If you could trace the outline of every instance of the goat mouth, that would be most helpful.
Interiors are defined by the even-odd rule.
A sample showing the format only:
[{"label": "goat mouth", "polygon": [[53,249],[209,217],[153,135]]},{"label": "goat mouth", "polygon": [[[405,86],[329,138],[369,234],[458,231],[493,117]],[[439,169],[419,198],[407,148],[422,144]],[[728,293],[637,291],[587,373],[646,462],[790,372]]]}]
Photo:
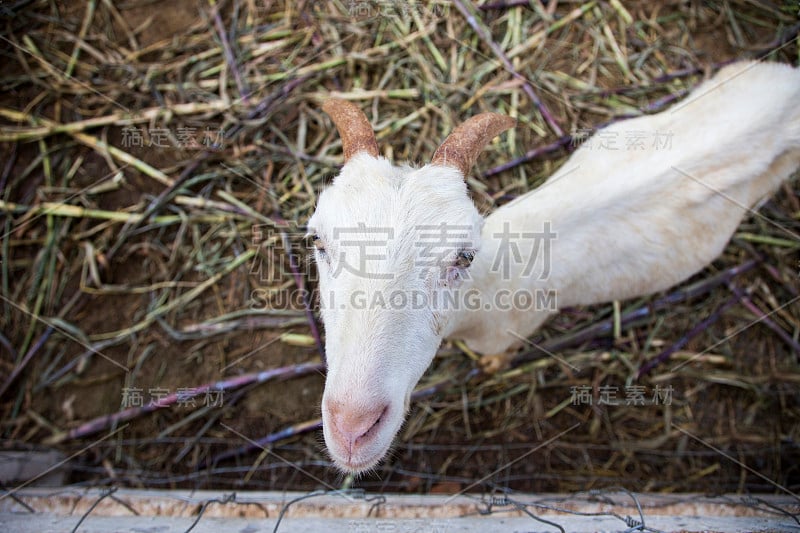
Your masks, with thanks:
[{"label": "goat mouth", "polygon": [[356,474],[370,469],[380,462],[389,450],[394,433],[388,436],[388,442],[382,442],[381,435],[386,436],[386,426],[390,421],[390,406],[387,405],[369,429],[349,444],[340,441],[337,446],[329,446],[329,452],[336,466],[343,471]]},{"label": "goat mouth", "polygon": [[357,462],[343,462],[339,465],[341,469],[349,473],[358,474],[366,471],[375,466],[379,462],[382,457],[382,453],[381,455],[376,456],[369,460],[365,460]]},{"label": "goat mouth", "polygon": [[361,455],[357,458],[351,457],[346,459],[344,458],[335,458],[334,461],[340,469],[349,473],[356,474],[365,472],[377,465],[385,456],[389,448],[388,446],[375,453],[373,453],[366,457]]},{"label": "goat mouth", "polygon": [[389,407],[387,405],[383,410],[379,416],[375,421],[371,427],[363,434],[356,439],[355,444],[358,445],[362,445],[371,441],[375,439],[381,425],[382,421],[386,418]]}]

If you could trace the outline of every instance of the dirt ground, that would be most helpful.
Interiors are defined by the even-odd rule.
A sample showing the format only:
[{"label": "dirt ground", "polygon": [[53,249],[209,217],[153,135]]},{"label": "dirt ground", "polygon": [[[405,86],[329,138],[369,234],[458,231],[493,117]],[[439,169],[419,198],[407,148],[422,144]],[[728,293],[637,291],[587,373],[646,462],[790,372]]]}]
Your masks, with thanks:
[{"label": "dirt ground", "polygon": [[[305,490],[351,484],[373,490],[455,493],[541,445],[541,449],[471,490],[571,491],[613,486],[665,492],[776,492],[800,489],[800,357],[795,349],[800,331],[800,241],[775,237],[761,217],[747,219],[721,258],[682,286],[689,287],[758,257],[761,261],[734,281],[786,336],[781,337],[741,301],[685,344],[671,361],[703,353],[700,363],[674,373],[663,366],[636,382],[636,370],[712,314],[733,294],[726,284],[651,314],[647,319],[565,349],[563,356],[585,358],[584,373],[573,376],[565,366],[533,362],[510,374],[465,381],[476,364],[457,344],[445,343],[422,385],[454,378],[435,394],[416,402],[388,461],[355,482],[331,468],[319,431],[294,431],[266,447],[221,460],[218,455],[318,417],[324,373],[224,390],[224,401],[212,405],[204,395],[73,439],[65,433],[92,419],[122,411],[138,390],[142,402],[224,379],[320,359],[301,301],[277,302],[296,283],[283,255],[278,265],[265,246],[253,245],[262,220],[212,204],[234,197],[264,216],[305,222],[316,193],[335,172],[337,152],[323,148],[337,140],[319,114],[316,95],[327,91],[412,89],[392,85],[393,69],[421,85],[412,97],[389,95],[359,101],[383,121],[379,137],[398,160],[425,161],[445,126],[423,114],[398,122],[425,105],[439,105],[459,121],[479,107],[462,106],[474,96],[519,101],[527,97],[501,68],[492,87],[483,79],[425,85],[441,56],[443,78],[492,63],[491,53],[452,5],[432,1],[414,17],[390,2],[284,4],[251,0],[221,2],[221,20],[241,50],[252,47],[241,70],[252,96],[226,111],[202,111],[154,118],[137,126],[215,132],[243,124],[241,133],[210,152],[197,145],[130,146],[123,117],[152,107],[212,102],[214,96],[239,94],[234,73],[204,60],[222,45],[207,1],[116,2],[116,14],[98,1],[72,79],[52,73],[64,71],[87,13],[86,1],[33,1],[2,15],[3,83],[0,106],[63,124],[118,113],[121,119],[82,131],[177,180],[184,171],[193,176],[153,214],[186,217],[183,222],[148,221],[126,225],[105,214],[144,213],[169,186],[70,133],[0,143],[3,201],[22,205],[73,204],[107,213],[74,217],[3,211],[3,297],[0,329],[10,348],[0,349],[0,382],[11,382],[2,396],[3,447],[18,449],[54,447],[71,456],[70,482],[95,486],[122,484],[137,487],[234,488]],[[736,58],[761,57],[798,64],[797,13],[791,2],[623,2],[631,22],[612,3],[596,2],[580,16],[581,2],[535,2],[559,24],[531,51],[539,65],[518,56],[513,62],[529,77],[541,76],[543,100],[566,127],[590,128],[692,86],[716,66]],[[490,210],[540,182],[564,161],[568,151],[557,150],[515,169],[469,181],[479,207]],[[574,386],[626,388],[634,382],[652,392],[669,388],[671,401],[638,407],[570,404]],[[542,14],[528,6],[480,11],[498,43],[516,23],[521,41],[540,30]],[[569,310],[552,320],[536,339],[555,339],[612,317],[612,305]],[[764,216],[800,233],[800,187],[796,178],[760,209]],[[625,73],[613,59],[582,55],[612,34],[633,68],[677,76],[660,83]],[[531,120],[530,131],[516,135],[513,156],[557,140],[542,120]],[[314,278],[300,234],[294,232],[301,274]],[[481,172],[507,161],[511,152],[494,152],[479,161]],[[249,118],[246,113],[278,91],[266,114]],[[232,258],[250,249],[255,256],[239,267],[225,272]],[[621,304],[623,312],[655,303],[662,295]],[[85,191],[116,176],[120,185],[94,195]],[[4,132],[36,122],[15,120],[2,115]],[[270,313],[254,309],[258,294],[265,295]],[[218,280],[191,298],[186,295],[216,275]],[[580,429],[542,445],[577,422]],[[392,11],[383,24],[373,20],[379,10]],[[436,31],[415,37],[433,19]],[[249,32],[271,35],[254,44]],[[369,51],[394,39],[403,44]],[[15,374],[29,349],[34,356]],[[535,112],[527,100],[519,111]]]}]

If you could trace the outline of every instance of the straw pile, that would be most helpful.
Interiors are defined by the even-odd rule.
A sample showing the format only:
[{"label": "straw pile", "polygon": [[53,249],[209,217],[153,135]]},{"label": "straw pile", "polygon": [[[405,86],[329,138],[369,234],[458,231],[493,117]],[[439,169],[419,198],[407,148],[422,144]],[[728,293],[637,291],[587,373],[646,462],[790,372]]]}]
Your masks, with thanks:
[{"label": "straw pile", "polygon": [[468,115],[491,110],[517,117],[520,126],[485,151],[469,184],[478,207],[487,211],[536,186],[561,164],[578,138],[610,120],[663,109],[724,62],[747,57],[798,63],[798,16],[796,2],[504,1],[475,6],[465,1],[396,2],[126,1],[19,1],[2,3],[0,127],[0,387],[4,446],[17,449],[56,447],[72,458],[72,481],[93,485],[306,489],[354,484],[373,490],[440,491],[501,489],[568,491],[620,485],[632,490],[768,492],[800,488],[800,266],[798,255],[800,227],[797,180],[743,224],[722,257],[676,292],[619,304],[567,310],[533,339],[559,356],[523,353],[514,369],[491,376],[475,375],[476,358],[458,344],[446,343],[428,373],[393,455],[376,473],[354,481],[332,470],[315,427],[323,380],[313,301],[295,289],[316,286],[302,231],[319,191],[341,164],[341,144],[318,103],[330,95],[357,101],[374,123],[383,152],[398,161],[426,162],[441,139]]}]

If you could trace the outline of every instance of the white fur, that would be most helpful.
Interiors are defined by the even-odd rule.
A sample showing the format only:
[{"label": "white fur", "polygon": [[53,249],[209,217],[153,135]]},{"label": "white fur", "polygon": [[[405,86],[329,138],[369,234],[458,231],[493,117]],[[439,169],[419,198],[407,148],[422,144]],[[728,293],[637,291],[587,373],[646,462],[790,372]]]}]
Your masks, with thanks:
[{"label": "white fur", "polygon": [[[360,470],[372,466],[383,456],[402,423],[413,388],[431,361],[442,339],[441,333],[444,317],[430,307],[406,305],[391,306],[390,297],[394,294],[414,294],[431,301],[446,289],[442,281],[449,256],[431,265],[418,259],[422,248],[416,245],[420,228],[454,224],[469,228],[472,247],[478,246],[482,219],[468,197],[463,177],[455,169],[427,166],[417,170],[392,166],[388,161],[360,154],[349,161],[331,187],[321,193],[315,215],[309,220],[309,227],[326,244],[325,256],[316,255],[320,278],[321,313],[326,330],[327,378],[322,407],[324,435],[332,456],[343,469]],[[382,417],[375,435],[352,448],[348,438],[337,433],[332,410],[341,412],[339,426],[370,427],[376,416]],[[362,250],[358,245],[340,246],[341,242],[362,241],[377,243]],[[374,232],[356,233],[360,223]],[[361,252],[378,258],[360,262]],[[370,305],[362,306],[362,295]],[[376,300],[375,295],[383,295],[383,300]],[[338,227],[339,239],[333,239]],[[381,231],[390,227],[392,234]]]},{"label": "white fur", "polygon": [[[629,132],[671,135],[671,146],[610,150],[594,143],[582,147],[540,188],[495,211],[484,222],[469,199],[459,170],[430,165],[417,169],[394,166],[384,159],[361,154],[348,161],[332,186],[323,192],[309,225],[327,249],[325,255],[318,254],[322,315],[325,326],[328,373],[322,406],[324,435],[331,456],[340,468],[358,472],[372,467],[384,456],[403,421],[411,393],[445,336],[464,339],[471,348],[486,354],[501,353],[537,329],[556,309],[497,306],[498,297],[524,291],[530,294],[554,294],[557,307],[629,298],[665,289],[700,270],[720,253],[748,209],[773,192],[800,164],[800,71],[785,65],[742,62],[722,69],[714,78],[698,86],[687,99],[665,112],[617,123],[603,131],[623,142]],[[461,285],[449,275],[460,245],[444,251],[434,263],[422,255],[420,228],[442,224],[469,228],[469,242],[478,252]],[[521,261],[513,261],[507,278],[492,268],[505,243],[497,237],[506,227],[517,233],[541,231],[547,223],[555,234],[548,251],[520,246]],[[353,305],[352,296],[364,294],[367,301],[399,291],[428,296],[432,305],[400,308]],[[367,228],[391,228],[392,238],[370,232],[334,237],[337,228],[358,228],[360,222]],[[362,253],[379,256],[364,262],[362,272],[352,273],[341,262],[358,264]],[[447,293],[463,306],[445,310],[434,305]],[[365,249],[341,246],[342,239],[378,243]],[[392,274],[391,279],[373,279],[369,274]]]}]

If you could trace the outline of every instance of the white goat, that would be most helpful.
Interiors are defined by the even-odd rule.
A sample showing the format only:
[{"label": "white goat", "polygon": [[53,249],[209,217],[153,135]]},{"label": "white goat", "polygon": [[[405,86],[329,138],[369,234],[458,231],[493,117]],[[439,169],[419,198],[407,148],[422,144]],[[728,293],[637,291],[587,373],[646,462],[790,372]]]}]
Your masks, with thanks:
[{"label": "white goat", "polygon": [[[500,354],[530,334],[560,307],[624,299],[662,290],[696,273],[720,253],[746,212],[772,192],[800,165],[800,70],[785,65],[744,62],[726,67],[670,110],[614,124],[589,139],[544,185],[482,218],[469,199],[464,179],[485,143],[515,123],[509,117],[488,113],[475,116],[456,129],[435,152],[431,164],[418,168],[398,167],[381,157],[369,121],[354,104],[332,99],[323,105],[342,137],[345,164],[331,186],[321,193],[314,216],[309,220],[320,277],[320,306],[326,333],[327,377],[322,403],[324,438],[334,462],[343,470],[357,472],[373,467],[386,453],[403,422],[412,391],[445,337],[464,339],[469,347],[484,354]],[[649,136],[647,142],[612,150],[597,143],[631,137],[634,131]],[[668,143],[650,142],[657,135],[668,136]]]}]

